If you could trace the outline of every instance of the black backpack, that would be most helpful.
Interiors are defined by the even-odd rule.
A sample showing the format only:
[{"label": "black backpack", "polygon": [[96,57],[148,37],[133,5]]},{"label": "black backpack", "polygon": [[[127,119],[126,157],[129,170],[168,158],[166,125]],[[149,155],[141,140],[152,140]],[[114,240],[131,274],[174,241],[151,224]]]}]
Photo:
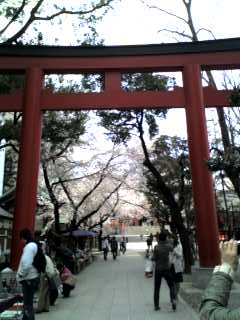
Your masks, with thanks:
[{"label": "black backpack", "polygon": [[44,254],[40,243],[38,242],[36,242],[37,246],[37,252],[35,256],[34,257],[32,265],[36,268],[39,273],[44,273],[46,269],[46,259]]}]

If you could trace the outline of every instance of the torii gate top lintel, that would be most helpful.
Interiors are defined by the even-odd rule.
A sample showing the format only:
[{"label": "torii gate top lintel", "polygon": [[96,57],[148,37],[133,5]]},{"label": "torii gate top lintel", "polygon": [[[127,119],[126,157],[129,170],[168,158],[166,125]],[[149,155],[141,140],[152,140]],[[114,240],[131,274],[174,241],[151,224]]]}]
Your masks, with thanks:
[{"label": "torii gate top lintel", "polygon": [[[202,70],[213,69],[232,69],[240,68],[239,60],[238,60],[240,49],[240,38],[231,38],[227,39],[212,40],[193,42],[187,42],[156,44],[140,45],[112,46],[45,46],[29,45],[25,46],[19,45],[0,45],[0,58],[4,57],[4,61],[0,59],[0,71],[25,69],[31,67],[38,66],[44,69],[45,73],[50,73],[54,71],[69,72],[77,72],[77,70],[93,71],[113,69],[123,70],[146,69],[177,71],[182,69],[186,64],[197,64],[201,65]],[[89,63],[85,63],[91,61],[91,66]]]}]

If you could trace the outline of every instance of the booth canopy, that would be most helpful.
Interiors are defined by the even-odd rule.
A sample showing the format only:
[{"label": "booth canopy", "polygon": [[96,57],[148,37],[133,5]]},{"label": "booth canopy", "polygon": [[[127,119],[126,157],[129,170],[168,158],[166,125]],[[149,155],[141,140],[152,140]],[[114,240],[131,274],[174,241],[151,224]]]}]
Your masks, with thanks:
[{"label": "booth canopy", "polygon": [[80,237],[96,237],[97,235],[98,234],[92,231],[84,230],[77,229],[79,230],[73,230],[75,231],[65,233],[64,235],[67,236],[72,235],[72,236],[77,238]]}]

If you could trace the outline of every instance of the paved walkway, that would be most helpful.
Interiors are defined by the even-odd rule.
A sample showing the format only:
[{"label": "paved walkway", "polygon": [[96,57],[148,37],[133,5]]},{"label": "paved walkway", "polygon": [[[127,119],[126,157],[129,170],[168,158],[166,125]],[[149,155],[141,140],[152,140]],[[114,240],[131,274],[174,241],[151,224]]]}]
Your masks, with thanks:
[{"label": "paved walkway", "polygon": [[77,287],[71,292],[71,297],[67,299],[59,298],[56,305],[52,307],[50,313],[36,314],[36,320],[76,320],[152,320],[156,319],[161,320],[181,319],[188,320],[195,320],[200,318],[180,299],[176,312],[172,311],[169,301],[169,293],[165,283],[163,280],[160,296],[160,301],[161,311],[153,311],[153,278],[148,279],[144,277],[144,258],[136,252],[132,251],[128,251],[126,255],[118,257],[114,262],[110,256],[109,261],[104,261],[101,256],[78,275],[78,282]]}]

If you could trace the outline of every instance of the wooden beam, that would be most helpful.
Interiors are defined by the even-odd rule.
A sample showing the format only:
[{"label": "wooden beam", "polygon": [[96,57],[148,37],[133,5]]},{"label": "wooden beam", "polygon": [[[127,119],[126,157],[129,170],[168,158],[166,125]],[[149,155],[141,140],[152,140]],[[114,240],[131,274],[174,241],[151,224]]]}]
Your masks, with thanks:
[{"label": "wooden beam", "polygon": [[[53,93],[50,89],[42,90],[41,95],[40,106],[42,110],[75,110],[106,109],[117,108],[121,109],[138,108],[184,108],[185,104],[183,89],[184,88],[178,87],[173,91],[157,91],[129,92],[118,90],[113,92],[109,91],[97,93]],[[204,103],[205,107],[225,107],[229,106],[229,97],[233,91],[229,90],[217,90],[212,87],[204,87]],[[5,112],[22,111],[23,97],[22,91],[20,90],[8,95],[0,95],[0,112]]]}]

